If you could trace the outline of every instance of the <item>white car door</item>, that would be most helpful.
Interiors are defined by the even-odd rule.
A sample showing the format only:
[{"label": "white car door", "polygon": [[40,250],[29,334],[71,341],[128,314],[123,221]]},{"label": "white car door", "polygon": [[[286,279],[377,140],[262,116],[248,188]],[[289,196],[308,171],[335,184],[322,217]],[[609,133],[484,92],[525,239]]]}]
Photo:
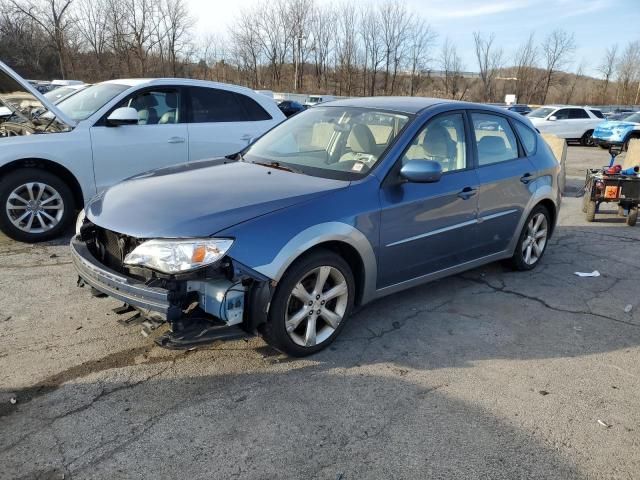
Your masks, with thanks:
[{"label": "white car door", "polygon": [[572,138],[572,133],[575,129],[575,120],[571,120],[569,114],[570,109],[566,108],[562,108],[553,113],[553,116],[557,119],[554,121],[550,121],[550,132],[562,138]]},{"label": "white car door", "polygon": [[120,181],[136,174],[158,168],[186,163],[188,158],[188,132],[187,125],[183,120],[183,111],[180,88],[164,87],[146,88],[134,93],[113,108],[130,107],[137,109],[139,121],[137,125],[109,126],[106,116],[90,128],[96,185],[98,192]]},{"label": "white car door", "polygon": [[569,118],[573,129],[569,138],[581,138],[587,130],[593,129],[594,120],[592,119],[584,108],[571,108],[569,112]]},{"label": "white car door", "polygon": [[189,87],[189,161],[225,156],[238,152],[248,145],[251,139],[259,136],[274,125],[273,117],[262,108],[259,104],[249,97],[240,93],[220,88],[200,87]]}]

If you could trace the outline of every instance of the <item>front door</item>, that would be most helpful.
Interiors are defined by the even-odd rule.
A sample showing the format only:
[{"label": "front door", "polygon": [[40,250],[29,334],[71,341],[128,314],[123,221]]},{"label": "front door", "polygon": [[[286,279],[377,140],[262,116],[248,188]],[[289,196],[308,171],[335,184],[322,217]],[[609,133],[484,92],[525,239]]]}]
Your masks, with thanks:
[{"label": "front door", "polygon": [[[434,160],[441,164],[443,171],[441,179],[434,183],[403,183],[397,178],[387,178],[381,189],[381,219],[378,288],[383,288],[445,269],[472,260],[475,254],[475,240],[478,181],[469,153],[465,130],[465,118],[463,112],[454,112],[440,115],[428,121],[424,128],[417,134],[399,162],[404,163],[409,160]],[[397,177],[398,167],[389,174]]]},{"label": "front door", "polygon": [[478,167],[477,171],[480,187],[478,202],[478,223],[477,240],[481,255],[485,256],[504,251],[513,237],[520,233],[515,231],[532,194],[530,189],[535,183],[535,168],[528,158],[524,147],[520,148],[511,125],[507,118],[493,113],[470,112],[477,151]]},{"label": "front door", "polygon": [[186,164],[188,156],[188,136],[187,125],[182,121],[183,113],[179,91],[172,88],[156,88],[134,93],[116,107],[132,107],[138,111],[139,121],[137,125],[108,126],[105,117],[90,129],[94,163],[94,170],[97,190],[100,191],[122,180],[139,173],[167,166]]}]

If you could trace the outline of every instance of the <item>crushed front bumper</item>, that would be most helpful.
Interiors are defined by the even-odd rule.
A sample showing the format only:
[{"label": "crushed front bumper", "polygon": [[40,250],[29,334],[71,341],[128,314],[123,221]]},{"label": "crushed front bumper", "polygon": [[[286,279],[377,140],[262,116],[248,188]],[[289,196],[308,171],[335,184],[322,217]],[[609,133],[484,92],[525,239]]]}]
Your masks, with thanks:
[{"label": "crushed front bumper", "polygon": [[74,235],[70,244],[72,256],[72,260],[80,278],[87,284],[100,292],[119,300],[133,307],[154,312],[158,314],[166,320],[171,321],[175,315],[181,315],[181,307],[171,302],[172,292],[166,289],[148,286],[141,282],[113,271],[96,260],[87,247],[78,237]]}]

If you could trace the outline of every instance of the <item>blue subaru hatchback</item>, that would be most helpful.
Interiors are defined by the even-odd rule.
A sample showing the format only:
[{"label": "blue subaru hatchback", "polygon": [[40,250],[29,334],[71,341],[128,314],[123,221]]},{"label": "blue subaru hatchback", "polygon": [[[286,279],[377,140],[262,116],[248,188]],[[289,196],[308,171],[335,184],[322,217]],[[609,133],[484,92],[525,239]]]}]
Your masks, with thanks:
[{"label": "blue subaru hatchback", "polygon": [[170,347],[183,347],[242,334],[260,333],[272,346],[297,357],[324,349],[342,330],[351,312],[376,298],[487,263],[508,258],[516,270],[531,270],[541,261],[556,221],[560,203],[558,162],[526,117],[496,107],[434,99],[377,97],[336,101],[310,109],[279,125],[237,155],[139,175],[105,191],[92,200],[78,219],[77,232],[70,245],[81,284],[125,302],[124,310],[138,310],[155,323],[169,322],[170,330],[156,341]]}]

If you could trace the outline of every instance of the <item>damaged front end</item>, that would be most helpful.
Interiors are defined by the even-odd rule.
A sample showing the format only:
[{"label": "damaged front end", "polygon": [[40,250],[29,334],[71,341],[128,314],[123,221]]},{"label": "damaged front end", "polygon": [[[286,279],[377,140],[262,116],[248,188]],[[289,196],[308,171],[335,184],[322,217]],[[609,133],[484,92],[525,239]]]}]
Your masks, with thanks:
[{"label": "damaged front end", "polygon": [[96,295],[107,295],[123,302],[125,306],[115,310],[119,313],[137,311],[136,317],[145,321],[147,330],[168,321],[171,330],[156,340],[159,345],[171,348],[188,348],[225,339],[238,338],[257,333],[258,326],[265,322],[272,288],[270,279],[226,256],[206,266],[192,270],[175,273],[165,273],[144,266],[127,264],[126,260],[135,249],[150,241],[146,239],[139,239],[105,229],[85,220],[78,233],[71,241],[72,260],[79,276],[79,286],[89,285]]}]

